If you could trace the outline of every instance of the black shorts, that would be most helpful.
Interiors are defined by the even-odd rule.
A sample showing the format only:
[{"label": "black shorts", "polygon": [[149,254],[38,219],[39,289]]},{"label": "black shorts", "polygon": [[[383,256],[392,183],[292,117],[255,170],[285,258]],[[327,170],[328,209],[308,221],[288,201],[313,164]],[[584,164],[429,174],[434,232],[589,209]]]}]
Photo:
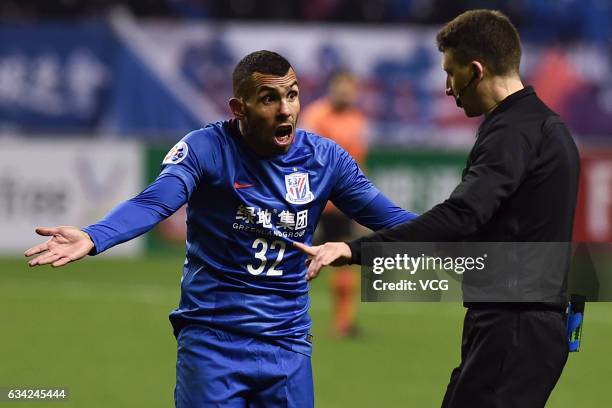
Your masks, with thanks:
[{"label": "black shorts", "polygon": [[468,309],[464,322],[461,351],[461,365],[453,370],[442,406],[444,408],[515,408],[543,408],[562,371],[568,356],[568,348],[564,313],[550,310],[521,310],[488,308],[486,309]]}]

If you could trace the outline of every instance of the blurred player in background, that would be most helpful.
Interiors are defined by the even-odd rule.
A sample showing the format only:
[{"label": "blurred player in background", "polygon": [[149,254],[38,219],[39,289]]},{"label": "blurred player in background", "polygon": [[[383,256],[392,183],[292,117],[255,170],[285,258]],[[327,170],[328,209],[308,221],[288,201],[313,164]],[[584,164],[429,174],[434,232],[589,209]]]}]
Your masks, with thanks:
[{"label": "blurred player in background", "polygon": [[[366,116],[356,105],[359,95],[359,83],[355,75],[348,71],[343,70],[335,73],[330,78],[327,93],[324,97],[315,101],[304,109],[301,120],[302,127],[332,140],[345,149],[363,171],[367,152],[367,143],[365,137],[367,122]],[[356,308],[355,297],[358,287],[358,276],[351,266],[344,266],[335,269],[331,275],[331,283],[333,303],[333,332],[336,337],[341,338],[356,334]],[[324,210],[320,224],[323,230],[322,241],[345,241],[353,238],[354,222],[336,208],[333,204],[329,203]]]},{"label": "blurred player in background", "polygon": [[81,230],[75,227],[38,228],[37,233],[53,238],[26,251],[27,256],[41,254],[29,262],[30,266],[49,264],[57,267],[89,255],[94,255],[146,232],[187,203],[187,238],[179,307],[169,315],[178,344],[175,397],[177,407],[310,407],[314,406],[311,360],[311,326],[305,256],[291,244],[295,241],[310,244],[319,217],[329,199],[344,212],[364,225],[376,230],[406,222],[415,216],[394,205],[367,180],[354,160],[333,141],[296,128],[300,108],[298,80],[288,60],[273,52],[259,51],[245,56],[233,71],[234,96],[228,102],[235,119],[214,123],[190,133],[174,146],[166,156],[160,176],[138,196],[119,205],[102,220]]}]

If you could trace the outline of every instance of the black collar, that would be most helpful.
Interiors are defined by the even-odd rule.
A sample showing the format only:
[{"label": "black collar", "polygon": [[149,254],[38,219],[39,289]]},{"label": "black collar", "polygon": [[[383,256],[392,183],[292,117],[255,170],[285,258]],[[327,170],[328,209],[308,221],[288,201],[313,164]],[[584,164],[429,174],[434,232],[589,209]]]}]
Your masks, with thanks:
[{"label": "black collar", "polygon": [[494,117],[501,113],[506,111],[520,100],[536,94],[532,86],[525,86],[524,88],[508,96],[500,102],[498,106],[490,113],[482,123],[479,128],[479,133],[491,120]]}]

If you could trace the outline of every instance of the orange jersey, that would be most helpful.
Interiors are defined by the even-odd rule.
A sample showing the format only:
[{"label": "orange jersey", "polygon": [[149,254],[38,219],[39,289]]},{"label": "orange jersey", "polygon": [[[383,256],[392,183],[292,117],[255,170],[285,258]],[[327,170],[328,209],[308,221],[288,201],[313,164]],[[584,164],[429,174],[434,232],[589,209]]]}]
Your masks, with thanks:
[{"label": "orange jersey", "polygon": [[[335,111],[326,99],[322,98],[314,102],[305,108],[300,118],[300,127],[330,139],[334,141],[350,154],[362,169],[365,162],[367,151],[367,145],[365,137],[365,131],[367,123],[366,116],[357,108],[352,108],[341,111]],[[334,206],[330,203],[324,208],[324,212],[334,211]]]},{"label": "orange jersey", "polygon": [[361,167],[364,165],[367,151],[367,146],[365,138],[365,130],[367,122],[365,115],[358,108],[353,108],[339,112],[333,110],[329,102],[325,99],[319,99],[305,108],[300,118],[300,127],[318,134],[333,140],[349,153]]}]

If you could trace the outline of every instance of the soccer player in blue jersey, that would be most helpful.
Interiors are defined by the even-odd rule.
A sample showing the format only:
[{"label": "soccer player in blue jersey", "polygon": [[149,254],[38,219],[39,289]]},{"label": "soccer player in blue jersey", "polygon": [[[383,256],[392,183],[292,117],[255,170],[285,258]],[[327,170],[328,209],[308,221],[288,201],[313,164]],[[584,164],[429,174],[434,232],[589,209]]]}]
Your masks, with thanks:
[{"label": "soccer player in blue jersey", "polygon": [[164,159],[159,177],[139,195],[117,206],[102,220],[81,230],[75,227],[38,228],[36,232],[51,239],[26,251],[26,256],[40,254],[29,262],[30,266],[50,264],[56,267],[89,255],[94,255],[144,233],[187,203],[187,238],[179,307],[171,313],[170,318],[178,344],[175,398],[177,407],[313,407],[308,283],[306,279],[305,255],[293,246],[294,242],[310,244],[317,221],[328,200],[358,222],[375,230],[403,223],[415,216],[394,205],[371,184],[348,154],[332,141],[296,128],[300,106],[297,76],[287,60],[274,52],[260,51],[248,55],[239,62],[233,73],[234,97],[228,102],[235,119],[212,124],[190,133],[174,146]]}]

